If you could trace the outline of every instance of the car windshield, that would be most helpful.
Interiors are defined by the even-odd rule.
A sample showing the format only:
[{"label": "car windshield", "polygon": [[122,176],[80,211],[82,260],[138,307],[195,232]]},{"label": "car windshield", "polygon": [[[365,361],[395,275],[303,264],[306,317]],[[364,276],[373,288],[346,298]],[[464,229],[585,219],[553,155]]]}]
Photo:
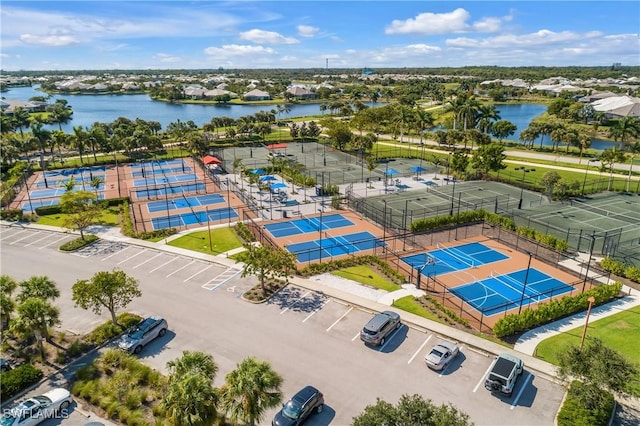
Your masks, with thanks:
[{"label": "car windshield", "polygon": [[2,417],[1,422],[1,426],[11,426],[15,422],[16,418],[13,413],[9,412],[6,412]]},{"label": "car windshield", "polygon": [[47,397],[43,395],[39,395],[41,396],[36,396],[32,398],[40,403],[40,405],[50,405],[52,402],[52,400]]},{"label": "car windshield", "polygon": [[439,351],[440,350],[434,348],[431,352],[431,355],[434,355],[440,358],[443,356],[443,353]]},{"label": "car windshield", "polygon": [[290,418],[292,419],[296,419],[299,417],[301,408],[298,404],[293,401],[288,401],[283,407],[282,412],[285,416]]}]

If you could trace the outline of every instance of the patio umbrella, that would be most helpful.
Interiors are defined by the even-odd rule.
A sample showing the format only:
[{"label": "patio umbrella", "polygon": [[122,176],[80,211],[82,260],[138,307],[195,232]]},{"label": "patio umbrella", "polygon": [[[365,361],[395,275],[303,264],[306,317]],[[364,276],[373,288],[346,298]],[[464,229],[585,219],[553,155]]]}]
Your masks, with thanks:
[{"label": "patio umbrella", "polygon": [[389,169],[384,173],[388,176],[392,176],[395,175],[400,174],[400,172],[394,169]]},{"label": "patio umbrella", "polygon": [[215,157],[208,155],[202,158],[203,163],[207,165],[212,164],[220,164],[221,162],[221,160]]},{"label": "patio umbrella", "polygon": [[256,169],[255,169],[250,172],[252,174],[262,175],[266,173],[267,172],[263,169],[260,168]]},{"label": "patio umbrella", "polygon": [[288,186],[286,184],[278,182],[279,183],[275,183],[270,186],[271,189],[276,189],[287,188]]},{"label": "patio umbrella", "polygon": [[414,172],[416,172],[416,180],[419,176],[419,173],[425,171],[426,169],[420,166],[413,166],[409,169],[412,170]]},{"label": "patio umbrella", "polygon": [[261,182],[263,182],[274,181],[278,179],[274,176],[270,175],[265,175],[267,176],[262,176],[260,179]]}]

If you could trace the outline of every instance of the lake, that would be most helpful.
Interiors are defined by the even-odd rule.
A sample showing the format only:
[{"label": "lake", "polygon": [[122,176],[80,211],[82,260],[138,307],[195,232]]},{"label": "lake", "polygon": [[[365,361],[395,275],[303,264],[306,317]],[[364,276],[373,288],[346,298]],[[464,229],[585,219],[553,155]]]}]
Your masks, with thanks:
[{"label": "lake", "polygon": [[[168,124],[177,120],[185,121],[192,120],[200,127],[215,117],[230,117],[236,119],[243,116],[252,115],[260,111],[269,111],[276,108],[276,105],[212,105],[190,104],[172,104],[151,100],[147,94],[127,95],[54,95],[51,102],[57,99],[66,99],[74,111],[73,118],[69,123],[61,125],[66,133],[73,133],[73,126],[89,127],[95,122],[111,122],[121,116],[132,120],[139,118],[149,121],[158,121],[164,130]],[[520,131],[524,130],[534,118],[545,112],[548,107],[538,104],[507,104],[509,105],[496,105],[502,119],[510,121],[517,126],[517,132],[508,139],[518,142]],[[314,104],[292,104],[289,113],[283,113],[278,118],[287,118],[320,115],[320,103]],[[27,100],[32,97],[46,95],[38,90],[36,85],[32,87],[15,87],[1,94],[3,98],[12,99]],[[606,149],[616,145],[611,142],[593,138],[591,147],[595,149]],[[546,135],[544,145],[551,145],[550,138]],[[370,106],[380,106],[386,103],[366,103]],[[57,125],[50,128],[58,129]]]}]

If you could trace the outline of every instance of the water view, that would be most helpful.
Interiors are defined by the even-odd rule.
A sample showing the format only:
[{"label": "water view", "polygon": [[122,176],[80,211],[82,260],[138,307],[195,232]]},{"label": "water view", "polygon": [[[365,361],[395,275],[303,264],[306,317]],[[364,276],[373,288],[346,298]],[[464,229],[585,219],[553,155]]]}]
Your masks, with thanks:
[{"label": "water view", "polygon": [[[140,118],[149,121],[153,120],[160,122],[164,130],[169,123],[179,120],[184,121],[193,120],[199,127],[210,121],[212,117],[230,117],[236,119],[243,116],[252,115],[260,111],[269,111],[277,107],[273,105],[211,105],[189,104],[171,104],[151,100],[147,94],[133,95],[53,95],[51,103],[58,99],[66,99],[74,111],[73,118],[69,123],[61,125],[66,133],[73,133],[73,126],[84,126],[89,127],[95,122],[110,122],[120,117],[126,117],[130,119]],[[519,142],[519,133],[528,126],[531,120],[545,112],[548,107],[540,104],[510,104],[497,106],[501,119],[510,121],[517,126],[516,133],[508,139]],[[290,118],[322,114],[319,103],[314,104],[292,104],[290,112],[281,114],[278,118]],[[26,100],[44,94],[35,87],[16,87],[2,93],[2,98]],[[602,150],[614,146],[612,142],[593,138],[591,148]],[[544,141],[544,145],[551,145],[551,139],[547,136]],[[382,105],[385,103],[366,103],[370,106]]]}]

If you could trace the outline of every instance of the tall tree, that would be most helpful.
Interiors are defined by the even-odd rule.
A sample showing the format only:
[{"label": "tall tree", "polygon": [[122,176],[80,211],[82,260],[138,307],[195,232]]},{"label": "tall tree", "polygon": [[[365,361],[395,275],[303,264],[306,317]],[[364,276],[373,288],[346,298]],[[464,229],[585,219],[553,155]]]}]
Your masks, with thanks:
[{"label": "tall tree", "polygon": [[497,138],[498,138],[500,142],[507,137],[513,135],[517,129],[515,125],[509,121],[505,120],[501,120],[494,123],[491,127],[491,134]]},{"label": "tall tree", "polygon": [[225,412],[234,425],[242,422],[254,425],[262,420],[266,410],[277,406],[281,403],[283,396],[280,389],[283,381],[282,377],[274,371],[269,363],[265,361],[258,361],[250,356],[237,365],[236,369],[227,374],[225,383],[220,389],[221,404]]},{"label": "tall tree", "polygon": [[15,107],[12,119],[15,127],[19,130],[21,136],[24,140],[24,128],[29,128],[31,124],[30,118],[30,114],[28,110],[22,107]]},{"label": "tall tree", "polygon": [[26,280],[19,283],[21,290],[17,298],[18,302],[23,302],[27,299],[33,297],[45,300],[52,301],[60,296],[60,292],[55,282],[46,276],[33,276]]},{"label": "tall tree", "polygon": [[626,160],[626,154],[620,150],[616,148],[610,149],[605,149],[599,157],[603,171],[609,170],[609,179],[608,186],[607,190],[611,190],[613,179],[614,165],[617,163],[624,163]]},{"label": "tall tree", "polygon": [[18,334],[25,336],[34,337],[38,345],[39,351],[42,357],[45,357],[43,342],[45,336],[48,336],[48,328],[56,325],[60,323],[60,313],[58,308],[54,306],[47,300],[34,297],[27,299],[17,306],[17,316],[11,324],[11,329]]},{"label": "tall tree", "polygon": [[506,168],[506,166],[503,162],[506,158],[502,144],[492,143],[492,144],[480,146],[473,154],[470,162],[472,167],[482,174],[486,174],[490,171],[497,171]]},{"label": "tall tree", "polygon": [[494,104],[487,104],[483,105],[479,105],[476,114],[476,127],[484,133],[488,133],[493,123],[501,119],[499,112]]},{"label": "tall tree", "polygon": [[253,275],[257,276],[263,291],[266,290],[265,284],[268,279],[288,279],[295,270],[295,256],[291,253],[287,251],[267,244],[263,245],[245,244],[247,250],[242,271],[242,277]]},{"label": "tall tree", "polygon": [[623,149],[629,138],[637,138],[640,134],[640,118],[636,117],[628,116],[619,120],[615,125],[611,127],[607,137],[613,138],[617,142],[619,142],[619,149]]},{"label": "tall tree", "polygon": [[63,225],[68,228],[78,230],[82,239],[84,239],[84,231],[96,221],[100,217],[101,213],[100,209],[97,203],[97,195],[88,191],[80,190],[81,191],[65,192],[60,199],[60,205],[62,212],[69,215],[63,219]]},{"label": "tall tree", "polygon": [[4,274],[0,276],[0,326],[3,330],[10,320],[12,312],[15,310],[15,304],[12,298],[13,293],[19,284],[9,275]]},{"label": "tall tree", "polygon": [[116,269],[111,272],[105,271],[98,272],[89,280],[79,280],[72,286],[72,299],[76,305],[84,309],[90,309],[98,316],[105,307],[110,313],[113,324],[117,325],[117,318],[116,314],[117,310],[126,307],[133,299],[142,295],[138,281],[121,270]]}]

